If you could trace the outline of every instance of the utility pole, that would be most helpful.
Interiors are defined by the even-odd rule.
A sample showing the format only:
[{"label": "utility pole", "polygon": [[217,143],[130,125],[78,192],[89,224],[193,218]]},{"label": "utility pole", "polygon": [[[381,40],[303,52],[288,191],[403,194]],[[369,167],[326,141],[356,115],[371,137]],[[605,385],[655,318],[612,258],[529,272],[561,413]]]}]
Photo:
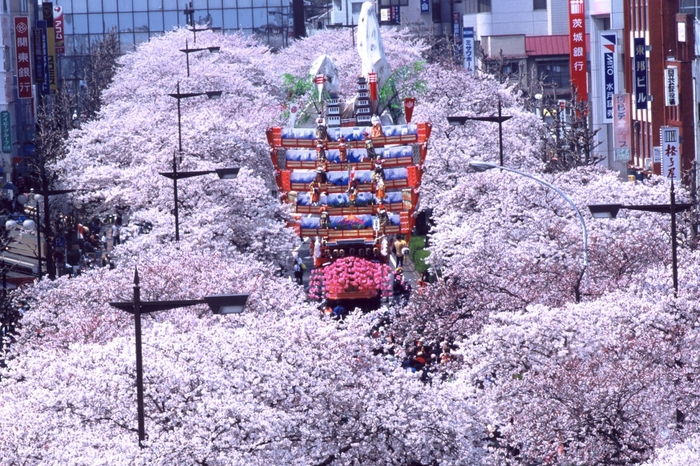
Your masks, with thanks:
[{"label": "utility pole", "polygon": [[295,39],[298,39],[306,37],[305,18],[304,0],[292,0],[292,7],[294,35]]}]

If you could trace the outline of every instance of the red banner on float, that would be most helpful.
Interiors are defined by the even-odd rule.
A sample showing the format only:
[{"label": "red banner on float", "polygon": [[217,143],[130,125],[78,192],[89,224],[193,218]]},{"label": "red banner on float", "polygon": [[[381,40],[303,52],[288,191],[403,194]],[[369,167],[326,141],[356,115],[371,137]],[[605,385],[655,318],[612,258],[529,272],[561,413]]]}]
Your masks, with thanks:
[{"label": "red banner on float", "polygon": [[29,34],[29,24],[28,17],[23,16],[14,18],[15,36],[16,60],[18,91],[18,98],[32,98],[32,79]]},{"label": "red banner on float", "polygon": [[406,122],[409,123],[411,122],[412,118],[413,111],[415,106],[416,99],[414,98],[405,98],[404,101],[404,107]]},{"label": "red banner on float", "polygon": [[579,101],[588,101],[587,80],[586,49],[585,8],[584,0],[569,0],[569,35],[570,57],[570,71],[572,90],[575,89]]}]

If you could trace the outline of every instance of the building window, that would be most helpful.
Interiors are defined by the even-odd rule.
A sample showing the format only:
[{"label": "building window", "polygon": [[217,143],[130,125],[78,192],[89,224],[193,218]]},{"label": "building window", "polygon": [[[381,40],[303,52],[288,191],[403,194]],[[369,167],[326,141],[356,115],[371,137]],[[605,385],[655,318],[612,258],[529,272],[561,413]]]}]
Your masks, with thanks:
[{"label": "building window", "polygon": [[490,12],[492,11],[491,2],[491,0],[478,0],[478,11],[479,13]]},{"label": "building window", "polygon": [[547,0],[533,0],[533,10],[537,11],[538,10],[546,10],[547,8]]},{"label": "building window", "polygon": [[397,6],[408,6],[408,0],[381,0],[380,3],[380,8],[382,7]]},{"label": "building window", "polygon": [[439,1],[437,2],[434,1],[432,4],[432,20],[434,23],[438,23],[442,22],[441,4]]},{"label": "building window", "polygon": [[544,78],[543,82],[546,87],[555,87],[559,90],[562,89],[566,92],[568,92],[570,85],[570,81],[569,64],[568,60],[560,60],[562,61],[544,62],[537,63],[537,70],[538,76],[543,76]]}]

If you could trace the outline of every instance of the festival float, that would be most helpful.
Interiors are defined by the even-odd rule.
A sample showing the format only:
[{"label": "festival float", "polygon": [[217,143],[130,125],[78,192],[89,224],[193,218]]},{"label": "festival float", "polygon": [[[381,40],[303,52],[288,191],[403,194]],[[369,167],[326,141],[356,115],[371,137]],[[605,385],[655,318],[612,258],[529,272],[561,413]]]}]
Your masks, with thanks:
[{"label": "festival float", "polygon": [[406,98],[403,102],[403,115],[393,121],[386,111],[377,116],[379,104],[378,91],[386,82],[391,72],[384,56],[378,22],[371,3],[366,2],[362,8],[358,30],[358,51],[362,60],[362,75],[357,78],[356,94],[344,99],[337,92],[338,72],[329,56],[321,56],[312,65],[309,76],[318,88],[318,99],[315,105],[306,106],[308,126],[295,125],[292,117],[288,127],[272,127],[267,130],[267,138],[281,199],[291,205],[296,220],[293,226],[302,239],[308,238],[314,265],[311,275],[309,293],[312,298],[334,300],[367,299],[390,295],[394,270],[391,264],[391,250],[395,239],[400,235],[408,241],[413,230],[421,176],[432,126],[426,122],[411,122],[415,98]]}]

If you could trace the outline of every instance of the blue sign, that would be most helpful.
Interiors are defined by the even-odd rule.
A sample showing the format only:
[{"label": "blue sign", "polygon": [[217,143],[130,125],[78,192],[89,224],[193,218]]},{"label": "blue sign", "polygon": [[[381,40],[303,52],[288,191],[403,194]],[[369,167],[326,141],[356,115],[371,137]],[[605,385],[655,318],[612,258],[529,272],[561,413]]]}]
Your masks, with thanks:
[{"label": "blue sign", "polygon": [[634,80],[634,101],[636,105],[636,109],[647,109],[647,100],[648,96],[647,85],[647,70],[646,49],[645,38],[635,38],[633,43],[634,51],[633,59],[634,73],[633,72]]},{"label": "blue sign", "polygon": [[605,107],[604,122],[612,122],[614,113],[614,96],[617,92],[615,84],[616,58],[615,60],[616,34],[603,34],[601,43],[603,48],[603,59],[604,81]]},{"label": "blue sign", "polygon": [[421,13],[429,13],[430,11],[430,0],[421,0],[420,3],[420,9]]},{"label": "blue sign", "polygon": [[57,236],[55,239],[55,248],[60,249],[65,247],[66,245],[66,241],[65,237],[61,235],[62,236]]},{"label": "blue sign", "polygon": [[41,39],[40,48],[35,49],[35,56],[41,56],[40,63],[41,61],[41,69],[39,69],[39,61],[37,61],[37,75],[40,71],[42,75],[41,86],[41,95],[47,95],[51,94],[49,70],[48,36],[47,23],[46,21],[37,21],[37,29],[41,30]]},{"label": "blue sign", "polygon": [[464,56],[464,66],[467,72],[474,72],[475,66],[474,43],[474,27],[464,27],[463,30]]}]

